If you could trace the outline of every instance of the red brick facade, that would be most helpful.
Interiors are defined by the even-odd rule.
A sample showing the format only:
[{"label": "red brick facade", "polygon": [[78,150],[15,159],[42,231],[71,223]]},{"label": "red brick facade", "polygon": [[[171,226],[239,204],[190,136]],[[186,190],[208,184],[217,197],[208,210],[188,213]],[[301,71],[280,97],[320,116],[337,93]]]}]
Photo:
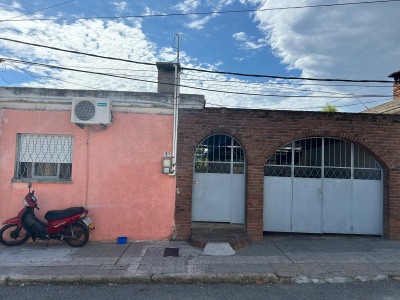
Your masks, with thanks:
[{"label": "red brick facade", "polygon": [[389,115],[283,111],[253,110],[218,108],[208,108],[201,110],[194,110],[180,109],[179,116],[178,149],[177,158],[177,189],[175,215],[176,233],[178,238],[185,239],[189,237],[191,232],[191,218],[193,163],[194,152],[198,144],[209,135],[221,133],[231,135],[241,143],[246,155],[246,222],[247,232],[252,240],[261,240],[263,235],[263,213],[264,165],[267,159],[282,146],[294,140],[309,137],[335,137],[345,139],[357,143],[369,150],[382,167],[384,171],[384,217],[384,236],[390,239],[400,239],[400,115]]}]

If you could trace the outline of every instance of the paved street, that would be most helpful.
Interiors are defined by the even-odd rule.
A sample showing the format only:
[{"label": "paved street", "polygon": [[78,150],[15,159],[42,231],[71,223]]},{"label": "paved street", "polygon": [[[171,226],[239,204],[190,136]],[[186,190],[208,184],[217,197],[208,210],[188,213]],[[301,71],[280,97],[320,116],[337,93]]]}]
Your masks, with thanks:
[{"label": "paved street", "polygon": [[[29,243],[15,247],[0,246],[0,284],[7,285],[45,283],[91,283],[108,282],[121,283],[145,282],[205,283],[212,282],[238,283],[297,282],[297,283],[326,282],[338,283],[360,281],[370,281],[400,278],[400,241],[391,241],[374,237],[327,236],[267,236],[264,241],[251,243],[248,248],[237,250],[233,256],[203,256],[203,250],[190,246],[187,242],[164,241],[129,242],[123,245],[110,242],[90,242],[82,248],[72,248],[63,243],[51,242],[46,250],[43,242]],[[174,254],[179,256],[164,256]]]}]

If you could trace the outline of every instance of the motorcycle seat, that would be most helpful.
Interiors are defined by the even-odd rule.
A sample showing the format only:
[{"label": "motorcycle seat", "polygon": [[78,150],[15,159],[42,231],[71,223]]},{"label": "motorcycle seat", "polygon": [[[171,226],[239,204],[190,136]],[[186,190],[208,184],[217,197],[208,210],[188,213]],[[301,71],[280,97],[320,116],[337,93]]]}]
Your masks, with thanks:
[{"label": "motorcycle seat", "polygon": [[51,210],[47,212],[44,216],[45,219],[48,220],[58,220],[70,217],[77,214],[81,213],[85,210],[84,207],[72,207],[62,210]]}]

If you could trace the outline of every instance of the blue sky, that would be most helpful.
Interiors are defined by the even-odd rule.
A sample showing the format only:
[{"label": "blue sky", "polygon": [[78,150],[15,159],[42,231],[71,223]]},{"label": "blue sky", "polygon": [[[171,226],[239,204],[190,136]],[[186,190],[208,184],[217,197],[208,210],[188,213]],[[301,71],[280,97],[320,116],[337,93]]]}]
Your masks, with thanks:
[{"label": "blue sky", "polygon": [[[155,64],[158,61],[175,61],[177,56],[177,33],[180,41],[180,63],[184,67],[243,73],[298,77],[388,80],[387,75],[400,69],[400,35],[398,31],[398,16],[400,12],[400,1],[366,4],[269,10],[275,8],[282,8],[363,2],[359,0],[191,0],[172,1],[146,0],[141,1],[77,0],[70,1],[28,0],[0,0],[0,37],[65,49]],[[181,75],[183,85],[206,89],[181,88],[181,93],[199,93],[205,95],[208,106],[217,106],[274,109],[319,110],[327,103],[335,104],[342,112],[358,112],[390,100],[392,93],[391,83],[368,83],[318,82],[299,80],[281,80],[184,71]],[[21,86],[53,88],[115,90],[156,92],[156,84],[135,80],[142,79],[156,82],[156,67],[101,59],[30,46],[0,39],[0,58],[4,59],[0,66],[0,86]],[[129,76],[131,80],[52,69],[15,62],[19,60],[48,64],[70,68]],[[200,13],[243,10],[247,12],[196,15],[191,13]],[[161,14],[188,14],[162,17],[150,16]],[[145,16],[149,17],[121,18],[106,17]]]}]

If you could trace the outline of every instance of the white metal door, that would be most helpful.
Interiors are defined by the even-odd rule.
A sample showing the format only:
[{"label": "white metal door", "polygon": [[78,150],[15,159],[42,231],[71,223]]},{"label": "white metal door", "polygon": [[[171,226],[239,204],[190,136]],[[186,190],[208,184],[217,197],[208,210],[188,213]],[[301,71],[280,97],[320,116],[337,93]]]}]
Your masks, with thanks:
[{"label": "white metal door", "polygon": [[263,212],[264,220],[264,231],[292,232],[291,224],[292,224],[292,178],[278,177],[265,177],[264,184],[264,214]]},{"label": "white metal door", "polygon": [[194,178],[193,187],[192,218],[193,221],[224,222],[230,222],[230,209],[231,187],[229,175],[221,174],[207,174],[195,173],[193,177]]},{"label": "white metal door", "polygon": [[238,141],[231,137],[226,135],[212,135],[201,142],[197,147],[194,159],[194,167],[192,197],[192,221],[215,222],[223,222],[244,224],[245,220],[245,161],[244,152]]},{"label": "white metal door", "polygon": [[322,233],[333,233],[352,234],[352,216],[352,208],[351,206],[353,193],[352,184],[352,180],[334,179],[324,179],[322,195],[323,199],[322,212]]},{"label": "white metal door", "polygon": [[333,138],[311,138],[292,142],[279,149],[267,162],[265,166],[264,197],[264,231],[319,233],[364,234],[382,235],[383,231],[383,190],[382,169],[373,157],[360,147],[347,141]]},{"label": "white metal door", "polygon": [[321,179],[313,179],[293,178],[293,187],[292,222],[292,232],[321,233],[321,203],[322,199],[321,190]]}]

